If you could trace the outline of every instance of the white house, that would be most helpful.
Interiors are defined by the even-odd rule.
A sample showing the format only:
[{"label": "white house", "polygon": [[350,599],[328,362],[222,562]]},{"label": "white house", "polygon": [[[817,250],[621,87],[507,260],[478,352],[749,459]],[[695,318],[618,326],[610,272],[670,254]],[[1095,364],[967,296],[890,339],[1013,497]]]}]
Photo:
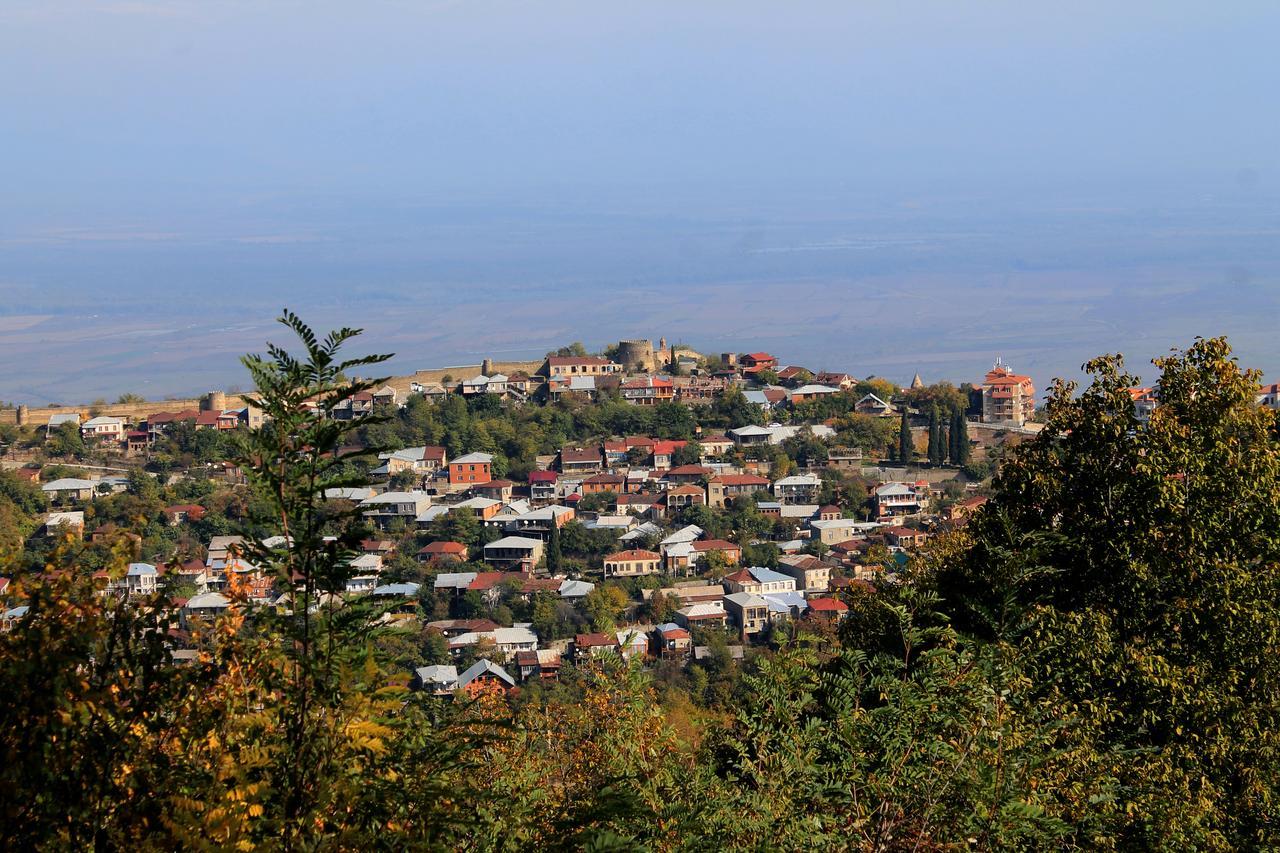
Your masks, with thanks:
[{"label": "white house", "polygon": [[81,425],[81,434],[84,439],[101,439],[119,441],[123,436],[125,423],[124,419],[108,416],[101,416],[92,418]]}]

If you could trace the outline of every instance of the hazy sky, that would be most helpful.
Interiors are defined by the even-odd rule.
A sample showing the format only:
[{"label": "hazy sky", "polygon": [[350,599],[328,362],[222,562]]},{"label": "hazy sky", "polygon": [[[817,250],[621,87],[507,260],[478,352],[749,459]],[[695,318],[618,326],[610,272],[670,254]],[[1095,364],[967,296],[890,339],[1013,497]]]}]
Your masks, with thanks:
[{"label": "hazy sky", "polygon": [[181,192],[273,192],[292,187],[348,189],[450,185],[480,191],[514,182],[785,181],[797,178],[946,179],[981,177],[1037,181],[1067,177],[1232,175],[1245,168],[1272,178],[1280,143],[1275,37],[1280,28],[1280,6],[1273,2],[848,2],[511,2],[187,0],[6,0],[0,7],[0,112],[6,181],[22,193],[51,194],[50,207],[145,205]]},{"label": "hazy sky", "polygon": [[[513,315],[539,302],[545,287],[669,286],[672,311],[698,303],[698,283],[720,277],[781,282],[825,276],[833,282],[922,271],[915,259],[854,269],[846,242],[872,232],[900,248],[945,232],[947,249],[930,257],[929,274],[988,274],[1007,284],[1009,271],[1045,265],[1101,277],[1110,269],[1119,288],[1141,268],[1162,287],[1243,282],[1270,293],[1280,190],[1280,112],[1275,107],[1280,4],[1273,2],[752,2],[602,2],[175,0],[0,0],[0,315],[66,313],[95,293],[94,310],[139,312],[131,297],[163,314],[176,287],[198,323],[202,298],[260,316],[255,296],[305,309],[340,293],[449,287],[462,279],[519,288],[528,302],[510,304],[483,347],[537,348],[553,333],[515,341]],[[601,315],[592,329],[601,338],[638,330]],[[1045,362],[1044,371],[1080,364],[1075,350]],[[1087,345],[1122,347],[1133,326]],[[0,396],[55,393],[43,387],[0,387]],[[405,352],[437,359],[442,349],[407,342]],[[1184,241],[1187,233],[1227,235],[1234,243]],[[1252,333],[1257,312],[1219,330]],[[974,278],[962,296],[970,304],[988,286]],[[994,317],[992,348],[1002,344]]]}]

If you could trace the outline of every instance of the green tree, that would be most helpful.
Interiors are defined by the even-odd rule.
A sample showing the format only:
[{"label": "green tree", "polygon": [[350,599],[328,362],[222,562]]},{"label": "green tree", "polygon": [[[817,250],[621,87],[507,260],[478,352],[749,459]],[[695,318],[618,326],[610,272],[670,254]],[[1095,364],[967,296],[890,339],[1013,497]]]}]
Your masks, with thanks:
[{"label": "green tree", "polygon": [[257,388],[245,401],[265,414],[268,425],[246,436],[239,463],[253,487],[268,502],[274,531],[289,539],[285,546],[269,547],[257,542],[250,547],[250,558],[273,570],[290,591],[290,610],[298,617],[273,623],[291,641],[286,650],[293,665],[284,684],[282,747],[274,754],[281,787],[279,801],[271,803],[280,825],[280,838],[286,847],[305,844],[316,833],[315,810],[329,805],[343,730],[335,726],[343,719],[345,680],[354,650],[351,623],[333,612],[336,597],[345,591],[350,559],[356,554],[363,529],[355,525],[343,528],[336,540],[330,538],[320,510],[326,490],[361,486],[361,480],[348,474],[344,462],[375,458],[378,448],[350,451],[350,437],[380,421],[382,416],[362,415],[340,421],[331,414],[356,395],[374,389],[387,380],[344,381],[342,377],[385,361],[390,356],[376,355],[345,359],[340,356],[341,347],[361,331],[345,327],[320,338],[293,313],[285,311],[279,321],[295,333],[304,350],[301,357],[270,343],[267,356],[251,355],[241,359]]},{"label": "green tree", "polygon": [[1057,381],[1050,392],[1045,429],[1005,460],[995,481],[996,499],[970,524],[977,546],[940,574],[940,589],[955,603],[958,625],[977,636],[994,637],[1016,618],[1028,687],[1026,702],[1063,702],[1089,717],[1070,736],[1095,754],[1095,773],[1114,776],[1120,784],[1112,828],[1117,845],[1130,848],[1241,849],[1272,846],[1280,821],[1280,662],[1275,653],[1280,623],[1280,455],[1274,414],[1254,404],[1259,374],[1240,369],[1223,339],[1208,339],[1158,361],[1160,404],[1145,427],[1135,417],[1127,390],[1138,383],[1117,355],[1096,359],[1085,366],[1093,380],[1081,394],[1073,383]]},{"label": "green tree", "polygon": [[561,537],[559,525],[552,523],[546,553],[546,564],[549,575],[557,576],[563,572],[563,559],[561,547]]},{"label": "green tree", "polygon": [[962,414],[955,414],[952,419],[949,441],[950,446],[949,455],[952,465],[963,466],[969,463],[971,453],[967,427],[967,418]]},{"label": "green tree", "polygon": [[59,425],[52,431],[46,444],[46,448],[51,455],[77,458],[83,458],[87,452],[78,424],[67,422]]},{"label": "green tree", "polygon": [[907,410],[904,408],[901,416],[899,429],[897,461],[903,464],[910,464],[914,458],[914,447]]},{"label": "green tree", "polygon": [[699,464],[701,460],[703,452],[701,447],[696,441],[691,441],[683,446],[676,449],[673,453],[671,459],[672,466]]},{"label": "green tree", "polygon": [[928,437],[928,458],[931,464],[937,465],[945,461],[945,450],[942,444],[942,430],[940,425],[938,407],[935,405],[930,407],[929,414]]}]

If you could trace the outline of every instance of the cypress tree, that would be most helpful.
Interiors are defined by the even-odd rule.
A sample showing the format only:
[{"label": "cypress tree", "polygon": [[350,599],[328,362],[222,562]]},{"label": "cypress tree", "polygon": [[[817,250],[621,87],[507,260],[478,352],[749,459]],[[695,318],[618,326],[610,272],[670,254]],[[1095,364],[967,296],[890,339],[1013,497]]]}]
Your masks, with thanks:
[{"label": "cypress tree", "polygon": [[952,460],[955,465],[962,466],[968,464],[970,457],[970,448],[967,430],[967,421],[963,414],[956,414],[952,438],[953,447]]},{"label": "cypress tree", "polygon": [[546,551],[546,566],[549,574],[554,576],[562,570],[562,556],[559,525],[553,522]]},{"label": "cypress tree", "polygon": [[908,464],[914,459],[914,451],[907,410],[904,406],[900,422],[899,445],[899,461],[904,464]]},{"label": "cypress tree", "polygon": [[939,464],[943,461],[944,453],[941,443],[941,427],[939,421],[938,407],[934,406],[930,408],[928,442],[928,459],[931,464]]}]

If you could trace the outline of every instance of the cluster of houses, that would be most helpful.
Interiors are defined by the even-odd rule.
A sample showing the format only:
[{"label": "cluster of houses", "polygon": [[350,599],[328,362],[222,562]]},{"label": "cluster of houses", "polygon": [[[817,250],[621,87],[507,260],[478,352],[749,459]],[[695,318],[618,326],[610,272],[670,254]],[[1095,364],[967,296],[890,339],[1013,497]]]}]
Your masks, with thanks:
[{"label": "cluster of houses", "polygon": [[[490,690],[509,691],[521,684],[556,680],[565,661],[578,666],[591,665],[606,656],[616,656],[624,661],[674,659],[687,662],[701,660],[710,653],[707,647],[694,646],[695,630],[702,628],[736,628],[741,641],[748,641],[780,621],[808,616],[838,623],[848,613],[848,605],[836,596],[804,593],[806,583],[827,590],[829,570],[812,557],[797,557],[787,562],[785,572],[760,567],[742,568],[717,583],[694,581],[663,589],[645,591],[646,598],[663,595],[678,605],[670,622],[652,626],[630,626],[612,632],[580,633],[567,643],[542,644],[530,625],[520,624],[505,629],[488,620],[447,620],[428,624],[447,638],[452,656],[470,647],[488,654],[460,672],[456,665],[434,665],[416,669],[413,686],[436,695],[468,694]],[[730,646],[731,654],[741,658],[743,646]],[[639,559],[630,554],[620,559]]]},{"label": "cluster of houses", "polygon": [[216,392],[206,398],[214,407],[155,412],[131,419],[109,415],[96,415],[83,420],[79,412],[56,413],[50,416],[44,428],[46,440],[66,424],[75,425],[85,443],[100,447],[117,447],[129,452],[142,452],[153,446],[158,438],[166,434],[178,423],[187,423],[197,430],[231,431],[243,426],[252,428],[261,425],[264,416],[255,407],[226,408],[225,395]]}]

